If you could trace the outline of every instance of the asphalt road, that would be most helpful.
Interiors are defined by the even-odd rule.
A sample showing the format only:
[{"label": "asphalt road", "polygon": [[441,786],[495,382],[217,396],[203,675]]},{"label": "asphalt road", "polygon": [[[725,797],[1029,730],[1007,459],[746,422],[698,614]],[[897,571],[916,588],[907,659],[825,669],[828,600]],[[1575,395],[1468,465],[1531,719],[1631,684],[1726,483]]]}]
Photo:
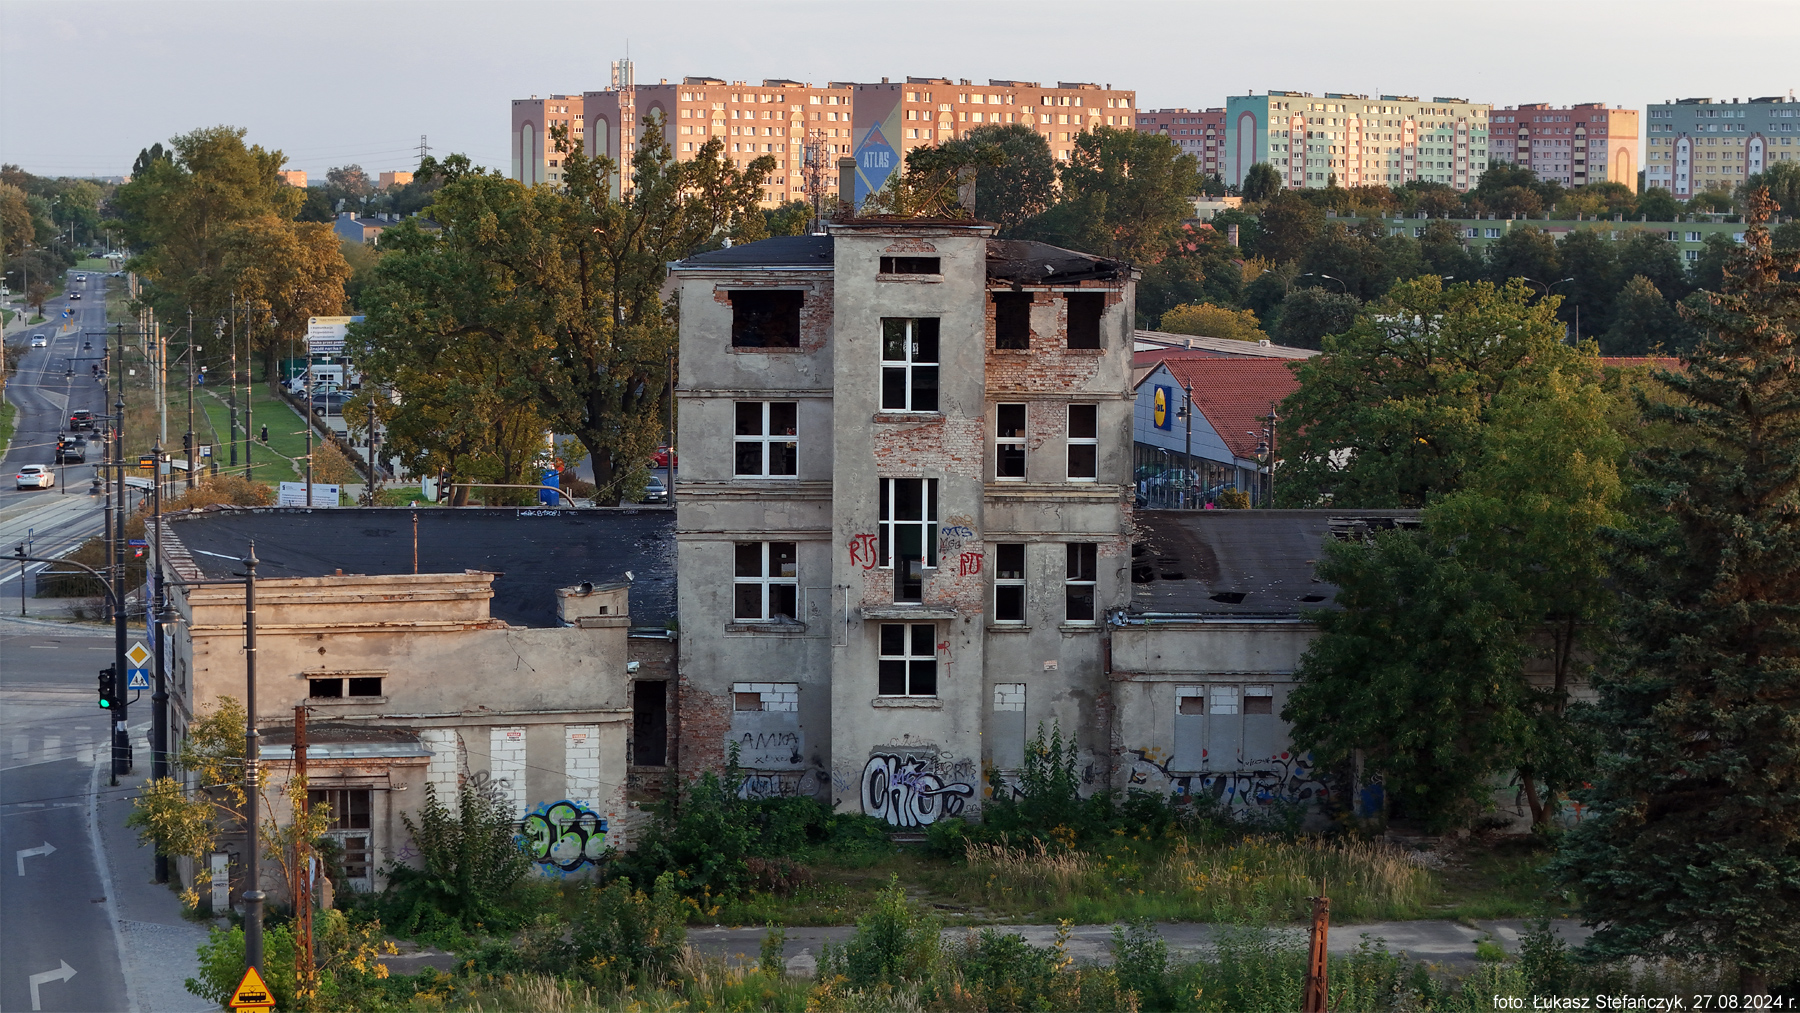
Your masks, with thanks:
[{"label": "asphalt road", "polygon": [[0,967],[0,1008],[11,1010],[80,1011],[130,1009],[120,950],[114,894],[94,822],[96,793],[101,809],[121,805],[107,786],[108,720],[96,704],[95,672],[111,659],[112,639],[83,631],[70,633],[9,622],[0,632],[0,803]]}]

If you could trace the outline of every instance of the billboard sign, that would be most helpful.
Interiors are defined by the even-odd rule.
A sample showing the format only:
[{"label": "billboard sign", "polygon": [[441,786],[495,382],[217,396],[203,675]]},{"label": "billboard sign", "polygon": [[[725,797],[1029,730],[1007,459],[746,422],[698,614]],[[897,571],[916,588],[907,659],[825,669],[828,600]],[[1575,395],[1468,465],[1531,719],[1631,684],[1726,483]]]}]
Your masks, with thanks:
[{"label": "billboard sign", "polygon": [[364,316],[353,316],[330,316],[309,318],[306,338],[309,356],[339,356],[343,354],[349,324],[363,322]]}]

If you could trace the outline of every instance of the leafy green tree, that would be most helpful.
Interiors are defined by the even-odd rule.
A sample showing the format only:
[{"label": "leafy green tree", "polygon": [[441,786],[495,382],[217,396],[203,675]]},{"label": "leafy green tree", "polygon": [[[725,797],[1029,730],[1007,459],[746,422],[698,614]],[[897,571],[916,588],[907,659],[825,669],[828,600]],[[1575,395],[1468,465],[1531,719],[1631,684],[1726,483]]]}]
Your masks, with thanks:
[{"label": "leafy green tree", "polygon": [[1667,189],[1660,187],[1653,187],[1643,192],[1639,197],[1636,207],[1639,216],[1650,222],[1673,222],[1680,213],[1681,206]]},{"label": "leafy green tree", "polygon": [[1503,237],[1489,245],[1487,250],[1486,277],[1497,285],[1505,285],[1510,279],[1519,278],[1537,282],[1533,289],[1542,295],[1546,286],[1554,284],[1565,277],[1556,242],[1548,233],[1530,225],[1509,229]]},{"label": "leafy green tree", "polygon": [[1789,161],[1772,162],[1763,172],[1751,175],[1737,190],[1737,202],[1740,207],[1748,207],[1749,201],[1758,189],[1767,189],[1770,197],[1778,206],[1780,213],[1790,216],[1800,215],[1800,163]]},{"label": "leafy green tree", "polygon": [[1557,291],[1566,296],[1558,309],[1558,317],[1570,325],[1580,324],[1582,334],[1602,334],[1610,325],[1614,297],[1621,286],[1615,243],[1594,229],[1576,229],[1559,244],[1558,251],[1562,274],[1555,278],[1543,278],[1547,284],[1566,276],[1574,280]]},{"label": "leafy green tree", "polygon": [[1264,202],[1258,214],[1259,230],[1252,253],[1278,264],[1300,261],[1325,227],[1325,211],[1293,191],[1283,191]]},{"label": "leafy green tree", "polygon": [[1639,399],[1644,419],[1676,430],[1639,454],[1637,495],[1644,502],[1631,526],[1617,533],[1612,568],[1621,600],[1617,642],[1607,668],[1594,680],[1606,752],[1582,821],[1571,833],[1552,871],[1577,896],[1584,919],[1599,926],[1587,946],[1594,955],[1718,959],[1738,967],[1741,992],[1762,995],[1775,975],[1791,974],[1800,958],[1800,729],[1794,718],[1800,692],[1800,379],[1794,353],[1800,294],[1780,275],[1800,269],[1800,256],[1773,251],[1767,228],[1775,203],[1762,191],[1750,197],[1746,243],[1730,261],[1724,292],[1710,293],[1695,320],[1703,335],[1678,370],[1657,375],[1676,397],[1666,402]]},{"label": "leafy green tree", "polygon": [[1480,255],[1469,250],[1460,229],[1450,221],[1432,220],[1423,225],[1423,234],[1417,238],[1417,248],[1424,265],[1424,273],[1430,273],[1446,279],[1470,283],[1484,276],[1485,265]]},{"label": "leafy green tree", "polygon": [[1259,162],[1252,165],[1247,171],[1240,187],[1240,192],[1246,201],[1260,203],[1268,201],[1283,189],[1281,176],[1272,166],[1264,162]]},{"label": "leafy green tree", "polygon": [[1519,281],[1500,289],[1488,283],[1445,285],[1434,275],[1397,284],[1384,299],[1369,304],[1346,333],[1323,339],[1324,354],[1296,366],[1300,387],[1281,405],[1282,500],[1290,506],[1311,506],[1325,496],[1337,507],[1419,507],[1462,486],[1466,471],[1477,462],[1492,400],[1513,385],[1541,383],[1541,377],[1578,354],[1562,342],[1564,330],[1554,316],[1555,300],[1539,300]]},{"label": "leafy green tree", "polygon": [[1314,349],[1321,348],[1324,336],[1345,333],[1355,322],[1363,304],[1356,296],[1316,287],[1295,289],[1281,305],[1279,317],[1271,332],[1275,342],[1286,346]]},{"label": "leafy green tree", "polygon": [[1022,228],[1020,235],[1140,264],[1155,264],[1178,252],[1182,223],[1193,216],[1192,198],[1203,191],[1196,157],[1182,153],[1167,136],[1100,126],[1080,134],[1070,158],[1059,170],[1060,203]]},{"label": "leafy green tree", "polygon": [[1689,328],[1652,282],[1640,274],[1628,281],[1615,300],[1611,325],[1600,339],[1600,347],[1605,354],[1615,356],[1643,356],[1659,349],[1666,355],[1682,351],[1688,346]]},{"label": "leafy green tree", "polygon": [[1686,210],[1691,213],[1728,213],[1734,210],[1734,202],[1729,183],[1719,182],[1708,182],[1708,188],[1692,197],[1686,204]]},{"label": "leafy green tree", "polygon": [[23,190],[11,184],[0,184],[0,245],[0,252],[8,261],[20,255],[35,241],[36,233],[27,197]]},{"label": "leafy green tree", "polygon": [[1690,263],[1689,280],[1694,288],[1712,292],[1722,291],[1726,282],[1726,271],[1737,251],[1737,247],[1728,236],[1714,233],[1707,235],[1698,259]]},{"label": "leafy green tree", "polygon": [[807,201],[797,199],[783,204],[775,208],[765,208],[763,211],[765,219],[765,234],[769,237],[806,235],[812,216],[812,207]]},{"label": "leafy green tree", "polygon": [[1056,166],[1045,138],[1030,127],[1013,124],[1001,126],[983,126],[970,130],[965,137],[946,142],[939,146],[948,151],[988,149],[999,154],[999,159],[976,159],[975,216],[1001,225],[1001,237],[1010,237],[1023,223],[1047,210],[1056,199]]},{"label": "leafy green tree", "polygon": [[1175,333],[1199,335],[1253,342],[1267,339],[1268,335],[1262,330],[1254,313],[1248,310],[1233,310],[1229,308],[1205,303],[1197,303],[1176,307],[1163,314],[1159,323],[1159,329]]},{"label": "leafy green tree", "polygon": [[1674,300],[1684,297],[1690,289],[1686,273],[1681,264],[1675,245],[1668,240],[1663,231],[1644,229],[1632,229],[1617,244],[1616,256],[1618,268],[1616,277],[1625,281],[1636,276],[1642,276],[1650,280],[1667,299]]},{"label": "leafy green tree", "polygon": [[438,797],[436,786],[428,782],[417,820],[403,812],[400,817],[419,855],[420,868],[395,861],[387,869],[392,895],[386,904],[404,912],[395,924],[401,930],[438,927],[431,920],[444,917],[472,931],[484,924],[505,925],[509,919],[504,907],[509,893],[529,871],[529,861],[515,840],[516,818],[506,798],[481,792],[467,782],[458,788],[454,812]]}]

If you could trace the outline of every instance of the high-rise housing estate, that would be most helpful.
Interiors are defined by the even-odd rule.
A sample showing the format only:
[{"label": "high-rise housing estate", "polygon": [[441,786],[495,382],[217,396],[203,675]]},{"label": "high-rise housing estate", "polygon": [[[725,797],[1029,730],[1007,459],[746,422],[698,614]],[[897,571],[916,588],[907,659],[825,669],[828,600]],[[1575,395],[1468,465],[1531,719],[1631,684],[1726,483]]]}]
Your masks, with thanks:
[{"label": "high-rise housing estate", "polygon": [[1669,189],[1674,196],[1686,198],[1709,189],[1729,189],[1776,162],[1800,160],[1800,105],[1791,91],[1788,95],[1753,98],[1746,101],[1690,98],[1648,106],[1646,120],[1645,186]]},{"label": "high-rise housing estate", "polygon": [[553,128],[560,126],[568,129],[571,142],[581,142],[583,135],[583,96],[554,94],[544,98],[536,96],[523,100],[512,100],[511,178],[529,185],[546,182],[561,182],[561,158],[550,135]]},{"label": "high-rise housing estate", "polygon": [[1395,186],[1417,180],[1443,183],[1461,192],[1474,188],[1488,160],[1490,105],[1447,96],[1423,100],[1415,96],[1327,93],[1321,97],[1294,91],[1271,91],[1263,95],[1232,96],[1227,98],[1225,182],[1239,185],[1252,165],[1261,162],[1272,164],[1288,188],[1324,188],[1334,180],[1343,187],[1376,184]]},{"label": "high-rise housing estate", "polygon": [[1597,182],[1617,182],[1637,190],[1639,111],[1592,102],[1561,107],[1538,103],[1491,110],[1488,157],[1491,162],[1513,164],[1533,170],[1539,178],[1574,187]]},{"label": "high-rise housing estate", "polygon": [[1136,119],[1136,127],[1140,132],[1165,134],[1185,153],[1193,155],[1199,160],[1202,173],[1221,176],[1225,149],[1225,108],[1219,107],[1201,110],[1178,108],[1154,110],[1139,110]]},{"label": "high-rise housing estate", "polygon": [[305,170],[291,170],[285,169],[278,172],[283,181],[289,185],[305,189],[308,185],[308,177]]},{"label": "high-rise housing estate", "polygon": [[855,201],[859,204],[870,193],[883,187],[890,173],[901,166],[907,150],[967,135],[969,131],[980,126],[1018,124],[1032,128],[1047,140],[1053,160],[1068,161],[1080,132],[1096,127],[1133,128],[1135,92],[1089,83],[1057,82],[1053,88],[1029,81],[990,80],[983,86],[966,79],[909,77],[901,84],[884,79],[880,83],[847,85],[855,90],[854,152],[857,162]]}]

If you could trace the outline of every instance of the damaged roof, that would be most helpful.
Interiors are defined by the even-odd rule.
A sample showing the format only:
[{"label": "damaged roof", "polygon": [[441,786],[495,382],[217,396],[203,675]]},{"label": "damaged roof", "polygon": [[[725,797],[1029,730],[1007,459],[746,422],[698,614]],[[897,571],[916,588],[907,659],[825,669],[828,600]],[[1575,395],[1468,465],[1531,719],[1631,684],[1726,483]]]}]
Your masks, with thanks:
[{"label": "damaged roof", "polygon": [[254,538],[261,577],[322,577],[338,571],[372,576],[414,573],[413,514],[418,515],[418,573],[496,572],[489,614],[518,627],[558,626],[556,589],[587,581],[599,584],[633,577],[629,605],[633,627],[664,627],[676,617],[674,511],[667,508],[550,509],[546,508],[336,508],[228,508],[164,516],[205,577],[216,579],[242,572],[241,559]]},{"label": "damaged roof", "polygon": [[1357,537],[1370,531],[1418,525],[1419,510],[1263,510],[1138,510],[1139,540],[1133,544],[1131,613],[1141,616],[1154,614],[1215,619],[1300,618],[1306,610],[1335,608],[1336,586],[1317,579],[1316,570],[1328,539]]},{"label": "damaged roof", "polygon": [[[1112,280],[1124,277],[1130,268],[1124,262],[1077,252],[1034,241],[988,239],[987,244],[987,275],[990,280],[1024,285],[1065,284],[1096,280]],[[733,247],[699,253],[673,265],[677,269],[784,269],[807,268],[830,269],[834,263],[834,238],[828,234],[772,238]]]}]

